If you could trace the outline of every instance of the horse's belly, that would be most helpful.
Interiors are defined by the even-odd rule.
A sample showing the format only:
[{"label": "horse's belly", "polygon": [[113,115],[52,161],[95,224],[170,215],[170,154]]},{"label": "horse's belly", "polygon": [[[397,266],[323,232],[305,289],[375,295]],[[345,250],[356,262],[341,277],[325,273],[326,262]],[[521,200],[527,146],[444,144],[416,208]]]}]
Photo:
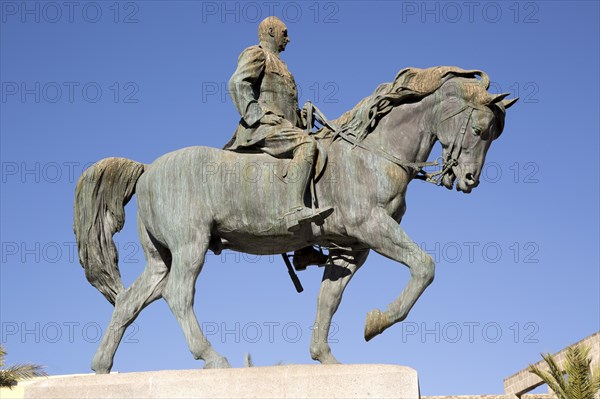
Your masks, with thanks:
[{"label": "horse's belly", "polygon": [[225,249],[257,255],[274,255],[297,250],[307,246],[306,240],[297,236],[289,235],[282,235],[266,237],[258,237],[241,232],[234,234],[224,234],[220,235],[222,242],[221,250]]}]

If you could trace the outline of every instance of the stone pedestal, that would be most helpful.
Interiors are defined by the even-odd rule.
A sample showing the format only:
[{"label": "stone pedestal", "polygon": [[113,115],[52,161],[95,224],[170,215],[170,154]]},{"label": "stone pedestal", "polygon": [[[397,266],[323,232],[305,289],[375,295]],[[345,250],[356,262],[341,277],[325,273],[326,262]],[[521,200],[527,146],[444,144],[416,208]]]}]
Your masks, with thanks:
[{"label": "stone pedestal", "polygon": [[122,373],[106,375],[90,375],[45,379],[28,386],[25,390],[25,398],[128,398],[133,397],[156,398],[388,398],[419,399],[419,389],[417,371],[407,367],[394,365],[285,365],[279,366],[208,370],[174,370],[151,372]]}]

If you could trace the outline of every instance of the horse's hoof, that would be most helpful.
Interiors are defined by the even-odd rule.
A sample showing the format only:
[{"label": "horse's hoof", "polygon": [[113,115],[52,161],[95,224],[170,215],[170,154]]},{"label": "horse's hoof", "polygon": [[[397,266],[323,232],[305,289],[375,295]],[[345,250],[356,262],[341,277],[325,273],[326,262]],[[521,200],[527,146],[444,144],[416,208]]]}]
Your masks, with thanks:
[{"label": "horse's hoof", "polygon": [[380,309],[376,309],[367,313],[364,336],[366,341],[370,340],[385,330],[388,326],[388,322],[387,318],[384,313],[379,310]]},{"label": "horse's hoof", "polygon": [[334,357],[329,349],[322,351],[318,349],[315,347],[316,348],[311,348],[311,358],[314,360],[318,361],[322,364],[342,364]]},{"label": "horse's hoof", "polygon": [[227,359],[225,357],[222,357],[206,362],[203,368],[206,369],[212,369],[227,368],[231,368],[231,366]]},{"label": "horse's hoof", "polygon": [[97,369],[92,369],[95,373],[96,374],[100,375],[101,374],[110,374],[110,369],[101,369],[95,370]]},{"label": "horse's hoof", "polygon": [[329,364],[342,364],[330,353],[326,356],[322,356],[317,359],[320,363],[324,365]]},{"label": "horse's hoof", "polygon": [[109,374],[112,368],[102,367],[92,365],[92,369],[95,373],[96,374]]},{"label": "horse's hoof", "polygon": [[91,365],[91,369],[97,374],[109,374],[111,370],[112,366],[112,363],[106,366],[106,362],[103,362],[94,358]]}]

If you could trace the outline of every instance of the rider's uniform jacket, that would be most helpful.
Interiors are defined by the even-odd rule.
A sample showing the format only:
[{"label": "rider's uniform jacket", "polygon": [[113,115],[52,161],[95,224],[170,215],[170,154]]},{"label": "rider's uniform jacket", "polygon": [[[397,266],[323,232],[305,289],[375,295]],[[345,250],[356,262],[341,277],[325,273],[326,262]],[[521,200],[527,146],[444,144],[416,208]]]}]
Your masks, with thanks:
[{"label": "rider's uniform jacket", "polygon": [[234,137],[225,148],[232,149],[249,146],[280,130],[282,126],[261,124],[260,120],[264,115],[271,113],[282,117],[293,126],[301,128],[301,121],[298,103],[298,95],[295,81],[287,66],[276,54],[264,49],[259,45],[255,45],[244,50],[239,57],[236,70],[230,79],[228,87],[230,95],[237,110],[242,117],[236,130]]}]

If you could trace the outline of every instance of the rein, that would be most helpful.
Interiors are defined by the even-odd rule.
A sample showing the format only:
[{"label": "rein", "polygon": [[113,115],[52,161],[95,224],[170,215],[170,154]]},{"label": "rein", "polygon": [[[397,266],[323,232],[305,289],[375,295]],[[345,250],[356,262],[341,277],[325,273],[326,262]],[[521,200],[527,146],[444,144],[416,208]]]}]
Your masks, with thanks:
[{"label": "rein", "polygon": [[[468,109],[468,114],[464,124],[459,132],[455,137],[448,155],[446,159],[439,157],[434,161],[422,162],[409,162],[401,159],[387,152],[384,147],[376,148],[371,148],[360,142],[343,130],[334,130],[335,134],[333,140],[338,136],[351,144],[355,147],[359,147],[365,150],[373,153],[401,167],[410,173],[410,169],[417,170],[416,175],[414,178],[437,185],[441,185],[443,177],[449,173],[452,167],[457,165],[468,124],[476,107],[471,105],[467,105],[462,108],[452,115],[440,121],[440,123],[457,115]],[[438,167],[442,166],[440,171],[429,173],[422,168],[429,167]],[[328,124],[331,129],[331,124]]]}]

